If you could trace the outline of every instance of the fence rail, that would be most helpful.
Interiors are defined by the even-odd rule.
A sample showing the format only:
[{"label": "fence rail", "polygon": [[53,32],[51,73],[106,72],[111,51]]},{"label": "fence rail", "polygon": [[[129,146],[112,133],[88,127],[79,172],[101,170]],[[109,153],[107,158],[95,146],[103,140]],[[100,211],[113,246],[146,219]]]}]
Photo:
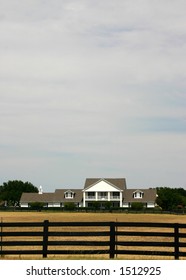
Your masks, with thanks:
[{"label": "fence rail", "polygon": [[46,220],[42,222],[22,222],[16,223],[0,222],[0,255],[41,255],[45,258],[49,255],[92,255],[96,254],[107,255],[112,259],[119,255],[169,256],[175,259],[186,258],[186,224],[170,223],[161,223],[107,222],[50,222]]}]

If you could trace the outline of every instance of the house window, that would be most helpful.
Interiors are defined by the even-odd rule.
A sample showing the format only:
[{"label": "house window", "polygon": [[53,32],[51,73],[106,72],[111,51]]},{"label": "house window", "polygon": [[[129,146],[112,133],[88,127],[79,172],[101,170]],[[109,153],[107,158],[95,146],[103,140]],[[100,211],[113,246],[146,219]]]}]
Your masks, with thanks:
[{"label": "house window", "polygon": [[136,198],[143,198],[143,192],[139,191],[137,191],[133,193],[133,197]]},{"label": "house window", "polygon": [[65,192],[65,198],[68,199],[72,199],[74,197],[74,193],[72,191],[69,191]]},{"label": "house window", "polygon": [[111,199],[119,199],[120,197],[120,192],[112,192],[110,196]]},{"label": "house window", "polygon": [[98,195],[98,199],[107,199],[108,197],[108,196],[107,192],[99,192]]},{"label": "house window", "polygon": [[95,192],[87,192],[86,195],[86,199],[95,199]]}]

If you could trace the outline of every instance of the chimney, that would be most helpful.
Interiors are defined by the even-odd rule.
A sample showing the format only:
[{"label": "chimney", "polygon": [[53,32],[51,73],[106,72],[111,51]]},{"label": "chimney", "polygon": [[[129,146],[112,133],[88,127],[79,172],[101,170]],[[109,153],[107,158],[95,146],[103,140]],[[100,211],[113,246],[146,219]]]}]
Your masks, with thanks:
[{"label": "chimney", "polygon": [[42,186],[40,186],[39,189],[39,194],[43,194]]}]

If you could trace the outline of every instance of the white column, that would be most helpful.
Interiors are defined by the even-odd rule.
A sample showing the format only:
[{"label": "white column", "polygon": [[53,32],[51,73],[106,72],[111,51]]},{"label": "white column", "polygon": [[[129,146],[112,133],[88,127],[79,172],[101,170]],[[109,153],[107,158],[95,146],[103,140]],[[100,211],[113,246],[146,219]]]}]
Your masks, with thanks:
[{"label": "white column", "polygon": [[98,198],[98,192],[96,192],[95,195],[95,199],[97,202]]},{"label": "white column", "polygon": [[83,193],[83,207],[85,207],[85,190]]},{"label": "white column", "polygon": [[110,192],[108,192],[108,201],[110,201]]},{"label": "white column", "polygon": [[122,207],[122,192],[120,192],[120,207]]}]

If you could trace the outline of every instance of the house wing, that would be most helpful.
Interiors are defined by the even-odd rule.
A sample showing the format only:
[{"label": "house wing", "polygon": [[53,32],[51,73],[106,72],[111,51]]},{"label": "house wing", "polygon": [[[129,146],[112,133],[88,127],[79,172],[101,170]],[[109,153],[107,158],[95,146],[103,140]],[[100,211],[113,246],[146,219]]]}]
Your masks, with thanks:
[{"label": "house wing", "polygon": [[[125,202],[138,202],[136,201],[145,202],[155,202],[157,196],[156,195],[156,189],[129,189],[124,191],[124,198]],[[137,192],[142,192],[143,194],[143,196],[139,198],[135,198],[133,194]]]}]

